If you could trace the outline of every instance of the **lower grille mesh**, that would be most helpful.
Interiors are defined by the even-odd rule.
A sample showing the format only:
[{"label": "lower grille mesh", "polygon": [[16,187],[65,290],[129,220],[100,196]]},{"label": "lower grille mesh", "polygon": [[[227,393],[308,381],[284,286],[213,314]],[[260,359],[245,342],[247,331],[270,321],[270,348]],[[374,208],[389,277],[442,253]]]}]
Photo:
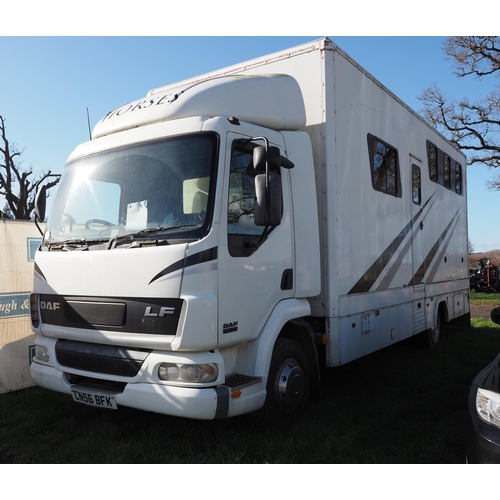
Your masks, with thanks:
[{"label": "lower grille mesh", "polygon": [[64,367],[87,371],[88,372],[129,377],[133,377],[137,374],[145,359],[151,351],[146,349],[131,349],[123,347],[119,347],[66,340],[58,340],[56,344],[56,353],[57,361]]}]

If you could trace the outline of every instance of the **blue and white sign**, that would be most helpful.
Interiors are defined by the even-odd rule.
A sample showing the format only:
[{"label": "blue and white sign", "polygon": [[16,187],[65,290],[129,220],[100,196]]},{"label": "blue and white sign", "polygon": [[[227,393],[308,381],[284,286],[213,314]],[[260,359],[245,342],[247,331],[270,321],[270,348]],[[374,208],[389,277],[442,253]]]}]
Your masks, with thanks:
[{"label": "blue and white sign", "polygon": [[28,315],[30,311],[30,292],[16,292],[12,293],[0,293],[0,320],[6,318],[17,316]]}]

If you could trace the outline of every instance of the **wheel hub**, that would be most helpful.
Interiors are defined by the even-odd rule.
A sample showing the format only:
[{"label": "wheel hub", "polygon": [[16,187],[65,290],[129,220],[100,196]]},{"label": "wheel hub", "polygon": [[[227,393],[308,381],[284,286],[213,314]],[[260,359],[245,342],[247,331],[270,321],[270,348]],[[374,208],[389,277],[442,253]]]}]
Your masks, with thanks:
[{"label": "wheel hub", "polygon": [[277,404],[280,410],[285,413],[291,413],[300,405],[304,398],[306,385],[304,374],[298,362],[293,359],[287,359],[282,364],[277,373],[275,391]]}]

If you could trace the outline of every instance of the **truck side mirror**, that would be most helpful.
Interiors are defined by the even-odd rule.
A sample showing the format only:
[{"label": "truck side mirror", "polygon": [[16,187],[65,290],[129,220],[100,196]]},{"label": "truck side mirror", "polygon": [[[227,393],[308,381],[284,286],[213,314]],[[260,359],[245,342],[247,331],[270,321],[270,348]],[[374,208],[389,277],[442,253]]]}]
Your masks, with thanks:
[{"label": "truck side mirror", "polygon": [[277,173],[269,173],[268,189],[266,189],[266,174],[258,174],[255,178],[255,195],[256,197],[254,207],[254,222],[256,226],[261,226],[272,227],[277,226],[281,223],[282,211],[282,201],[281,178]]},{"label": "truck side mirror", "polygon": [[[294,168],[294,164],[289,160],[280,154],[280,148],[273,146],[269,146],[269,171],[279,171],[280,166],[281,167],[288,169]],[[255,170],[264,172],[266,168],[266,148],[263,146],[256,146],[253,151],[253,164]]]},{"label": "truck side mirror", "polygon": [[35,224],[39,232],[43,235],[43,230],[39,227],[38,221],[43,222],[45,218],[46,210],[47,188],[45,185],[38,189],[35,198],[35,204],[34,208],[35,212]]},{"label": "truck side mirror", "polygon": [[43,222],[45,218],[46,210],[46,200],[47,198],[46,193],[47,189],[45,185],[38,189],[36,194],[35,201],[35,205],[34,209],[36,218],[41,222]]},{"label": "truck side mirror", "polygon": [[[266,147],[262,146],[256,146],[253,151],[253,165],[255,170],[262,172],[266,172]],[[277,170],[279,167],[279,149],[271,146],[269,149],[269,170]],[[278,150],[278,155],[276,158],[276,152],[271,150]]]},{"label": "truck side mirror", "polygon": [[255,170],[259,172],[265,172],[265,174],[257,174],[255,178],[255,189],[254,222],[256,226],[273,227],[277,226],[281,223],[282,211],[282,201],[281,178],[279,173],[281,167],[289,169],[294,167],[294,163],[282,156],[278,147],[274,146],[269,146],[266,138],[253,138],[256,139],[265,139],[267,146],[255,146],[253,153],[253,165]]}]

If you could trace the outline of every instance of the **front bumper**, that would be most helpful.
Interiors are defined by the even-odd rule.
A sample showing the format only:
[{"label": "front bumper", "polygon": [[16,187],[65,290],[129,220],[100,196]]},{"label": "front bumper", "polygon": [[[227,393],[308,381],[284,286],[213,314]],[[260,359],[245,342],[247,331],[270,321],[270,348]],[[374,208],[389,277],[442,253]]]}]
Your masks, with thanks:
[{"label": "front bumper", "polygon": [[[56,350],[57,338],[38,336],[35,342],[39,346],[44,348],[48,354],[48,360],[44,362],[35,357],[30,367],[32,379],[38,386],[70,395],[75,376],[85,379],[94,379],[106,391],[106,386],[110,381],[120,387],[115,394],[116,404],[124,406],[176,416],[198,419],[224,418],[228,416],[230,391],[224,384],[223,360],[219,353],[178,353],[155,351],[149,352],[133,376],[113,374],[112,369],[106,372],[107,364],[113,362],[115,358],[107,357],[107,351],[100,351],[88,364],[89,369],[78,368],[78,363],[70,363],[65,366],[60,363]],[[219,367],[219,377],[213,386],[168,384],[158,378],[158,368],[163,362],[202,363],[216,363]]]},{"label": "front bumper", "polygon": [[[117,406],[124,406],[179,417],[207,420],[227,418],[259,409],[264,402],[266,394],[265,387],[266,381],[262,380],[258,383],[240,388],[225,382],[227,378],[224,369],[224,360],[219,352],[186,353],[155,351],[150,352],[134,376],[114,375],[100,371],[109,358],[102,356],[92,362],[92,371],[60,365],[56,351],[57,339],[38,335],[36,345],[45,347],[49,358],[44,362],[35,357],[30,367],[32,379],[38,386],[70,395],[73,388],[86,384],[85,380],[90,381],[93,391],[107,393],[112,385],[112,392],[115,398]],[[213,363],[218,365],[219,369],[218,379],[210,386],[200,384],[186,385],[178,383],[166,383],[158,378],[158,367],[163,363]]]},{"label": "front bumper", "polygon": [[[209,420],[227,417],[230,394],[230,389],[222,385],[215,388],[191,388],[170,386],[150,383],[130,383],[125,386],[124,391],[115,395],[117,404],[142,410],[188,418]],[[70,395],[72,385],[68,381],[64,373],[53,367],[34,362],[31,366],[31,375],[34,382],[39,386],[52,390]]]}]

